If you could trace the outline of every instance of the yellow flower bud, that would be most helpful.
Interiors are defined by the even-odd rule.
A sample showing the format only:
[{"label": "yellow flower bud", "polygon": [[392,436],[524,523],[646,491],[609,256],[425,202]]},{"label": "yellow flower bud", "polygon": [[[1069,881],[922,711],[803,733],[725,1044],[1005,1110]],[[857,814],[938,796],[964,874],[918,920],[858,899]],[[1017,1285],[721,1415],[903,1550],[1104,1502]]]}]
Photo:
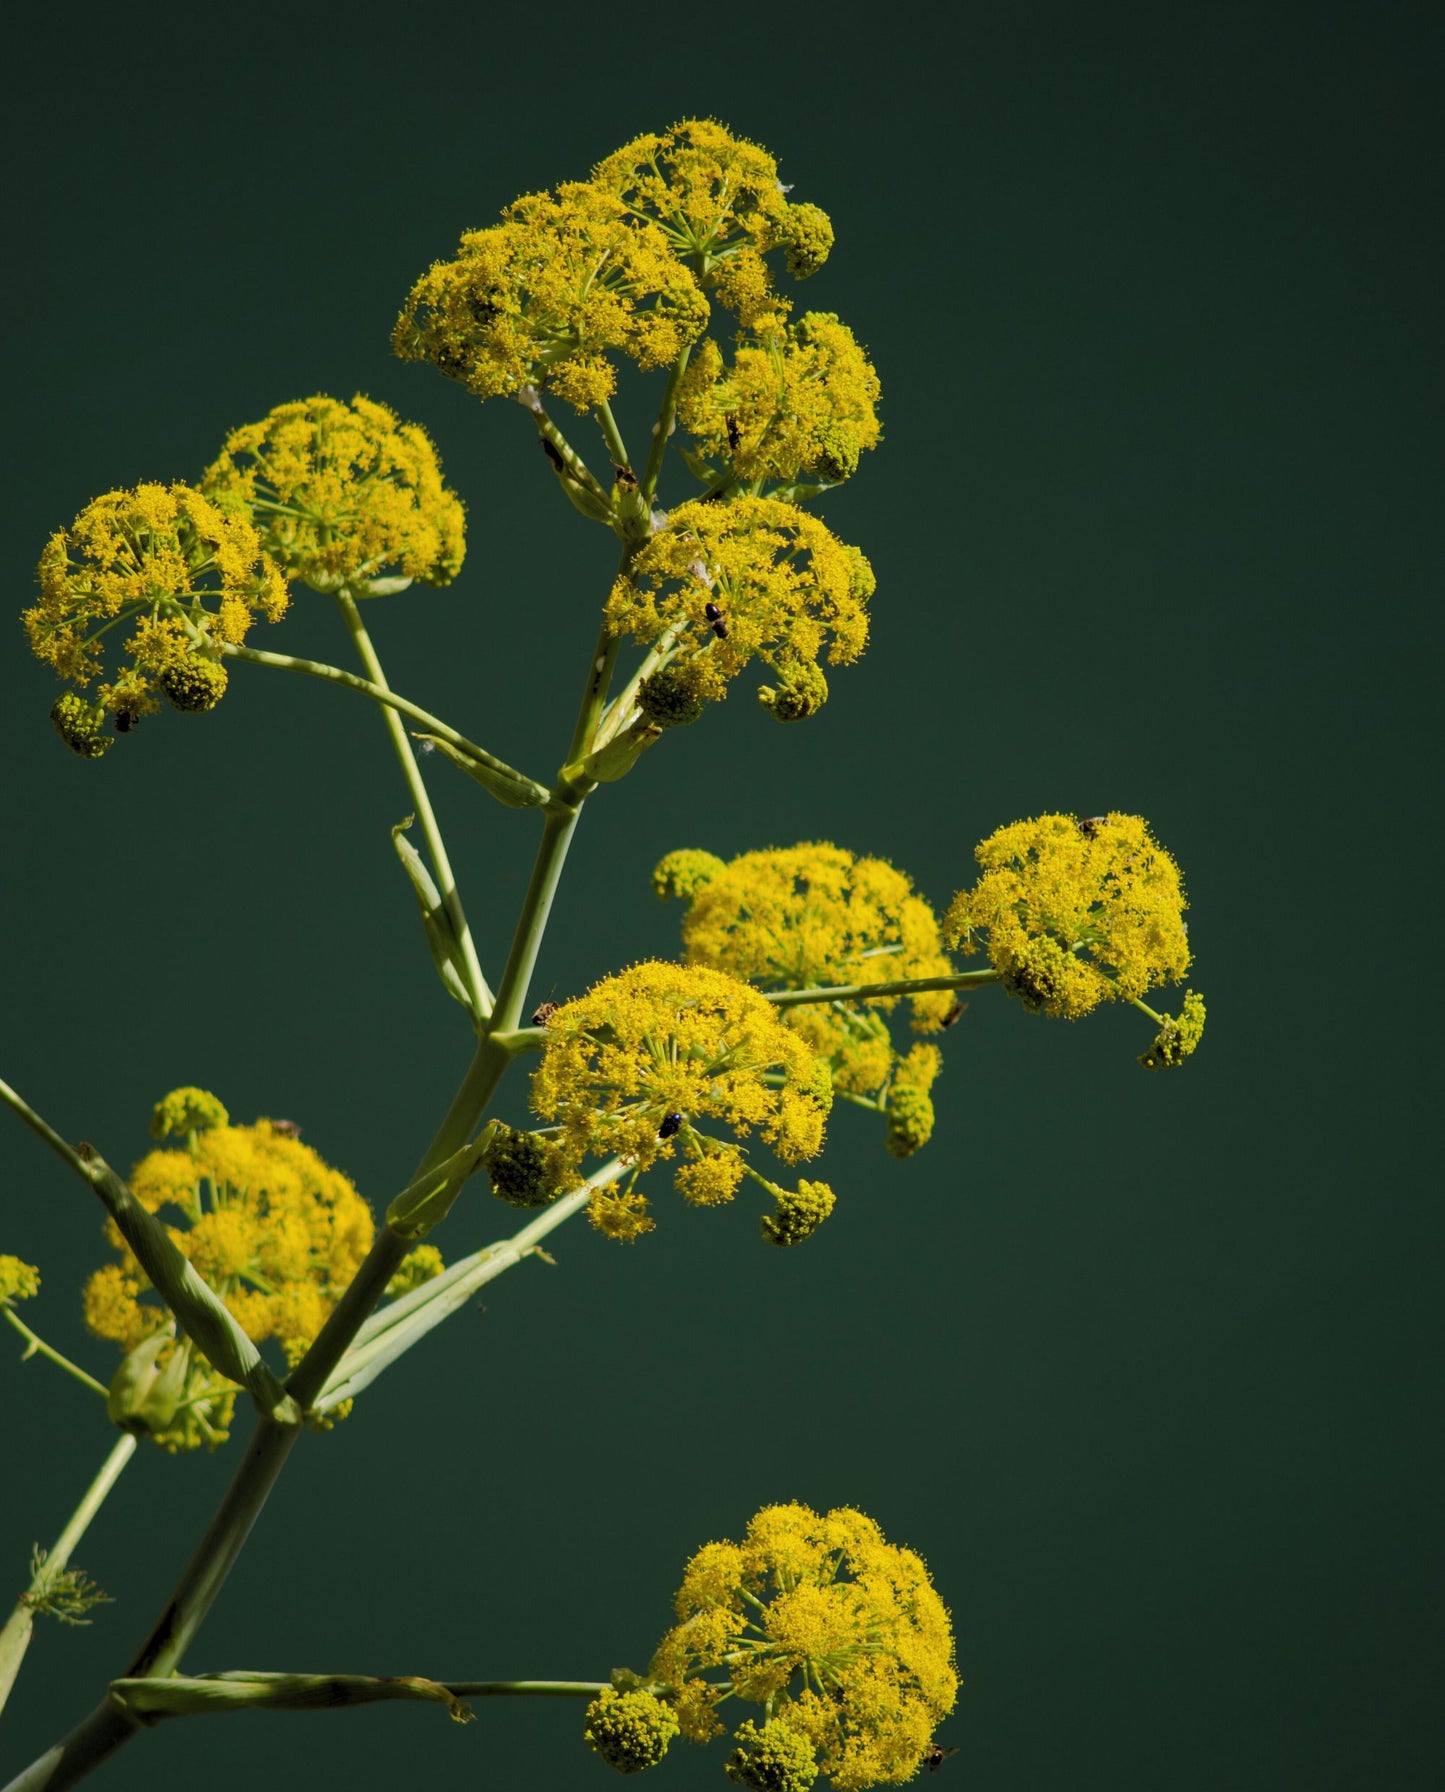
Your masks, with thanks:
[{"label": "yellow flower bud", "polygon": [[1205,1007],[1202,997],[1191,990],[1186,992],[1178,1018],[1167,1016],[1149,1050],[1137,1059],[1141,1065],[1152,1070],[1179,1067],[1196,1049],[1202,1037],[1205,1020]]},{"label": "yellow flower bud", "polygon": [[0,1301],[32,1298],[38,1293],[40,1285],[39,1269],[12,1255],[0,1253]]},{"label": "yellow flower bud", "polygon": [[671,1706],[649,1691],[633,1690],[620,1692],[610,1687],[603,1690],[586,1708],[584,1734],[587,1745],[617,1771],[628,1774],[659,1765],[680,1727]]}]

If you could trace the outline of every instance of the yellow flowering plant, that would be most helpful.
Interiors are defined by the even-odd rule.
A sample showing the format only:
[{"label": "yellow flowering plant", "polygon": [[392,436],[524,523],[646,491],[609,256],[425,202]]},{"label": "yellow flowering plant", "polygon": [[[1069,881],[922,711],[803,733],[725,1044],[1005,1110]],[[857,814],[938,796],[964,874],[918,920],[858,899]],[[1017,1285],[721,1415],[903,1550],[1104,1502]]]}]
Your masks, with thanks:
[{"label": "yellow flowering plant", "polygon": [[[425,432],[368,397],[305,396],[231,430],[194,483],[140,484],[96,498],[45,545],[25,626],[32,649],[65,683],[51,714],[63,741],[91,761],[161,707],[202,716],[240,679],[280,670],[366,698],[378,710],[406,791],[392,836],[438,980],[468,1016],[472,1056],[406,1186],[375,1207],[286,1120],[235,1122],[215,1094],[189,1085],[164,1094],[151,1117],[152,1146],[123,1178],[92,1144],[74,1144],[5,1082],[0,1098],[101,1202],[106,1251],[78,1296],[89,1330],[120,1353],[98,1376],[35,1330],[40,1270],[0,1255],[0,1315],[26,1348],[83,1386],[114,1436],[104,1462],[0,1630],[0,1706],[20,1673],[38,1616],[79,1623],[103,1594],[70,1559],[136,1450],[218,1449],[249,1404],[255,1430],[162,1615],[86,1716],[13,1785],[18,1792],[63,1792],[159,1720],[206,1712],[325,1709],[412,1698],[467,1717],[471,1698],[525,1695],[586,1700],[581,1742],[624,1774],[654,1767],[678,1736],[704,1743],[734,1724],[718,1774],[757,1792],[804,1792],[821,1776],[839,1792],[902,1783],[937,1759],[958,1686],[951,1621],[922,1561],[858,1511],[778,1503],[756,1513],[740,1543],[709,1542],[689,1562],[669,1629],[647,1669],[592,1681],[443,1681],[420,1675],[181,1669],[277,1478],[304,1431],[328,1431],[411,1349],[578,1213],[619,1244],[644,1239],[665,1181],[689,1207],[723,1207],[758,1189],[766,1244],[800,1246],[853,1198],[848,1176],[812,1176],[835,1098],[879,1116],[887,1151],[908,1159],[935,1133],[934,1087],[968,990],[998,987],[1032,1011],[1075,1020],[1114,1000],[1142,1009],[1157,1029],[1140,1062],[1175,1069],[1199,1046],[1205,1009],[1191,989],[1173,1017],[1143,999],[1190,968],[1179,869],[1140,817],[1047,815],[1001,828],[976,849],[981,874],[940,916],[904,869],[820,840],[720,857],[701,844],[670,851],[652,873],[655,893],[685,904],[678,955],[602,964],[584,992],[538,1005],[531,991],[551,909],[583,807],[680,727],[696,724],[756,662],[760,705],[778,722],[807,721],[867,646],[875,578],[867,557],[805,506],[850,477],[880,440],[878,375],[848,324],[827,310],[794,314],[789,285],[819,272],[833,241],[826,213],[788,195],[771,154],[707,119],[634,139],[582,178],[519,198],[416,280],[392,332],[396,354],[525,412],[564,499],[611,540],[577,711],[551,777],[523,771],[390,684],[362,616],[367,603],[455,579],[465,558],[464,511]],[[423,774],[418,739],[442,775],[541,822],[535,858],[504,963],[484,967]],[[353,665],[304,658],[252,642],[253,623],[281,624],[292,602],[336,617]],[[492,1216],[523,1210],[511,1234],[449,1262],[431,1237],[461,1200]],[[610,404],[622,378],[653,384],[655,415],[645,455],[632,456]],[[528,1070],[532,1125],[503,1121],[497,1095],[513,1068]],[[598,435],[585,454],[551,414],[557,398]]]}]

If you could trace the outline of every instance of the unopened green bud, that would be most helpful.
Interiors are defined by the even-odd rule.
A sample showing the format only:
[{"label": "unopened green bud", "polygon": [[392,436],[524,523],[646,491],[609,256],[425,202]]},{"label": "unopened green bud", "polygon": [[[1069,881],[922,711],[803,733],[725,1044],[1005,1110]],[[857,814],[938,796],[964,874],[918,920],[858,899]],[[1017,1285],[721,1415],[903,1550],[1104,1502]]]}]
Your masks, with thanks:
[{"label": "unopened green bud", "polygon": [[802,1180],[796,1192],[778,1188],[774,1190],[776,1206],[773,1213],[762,1218],[760,1228],[764,1238],[778,1247],[791,1247],[809,1238],[830,1215],[835,1203],[835,1195],[826,1183]]},{"label": "unopened green bud", "polygon": [[697,892],[726,868],[724,862],[714,854],[698,849],[678,849],[665,856],[652,871],[652,888],[660,900],[671,898],[690,901]]},{"label": "unopened green bud", "polygon": [[692,662],[674,662],[643,680],[637,692],[638,706],[646,718],[659,727],[666,728],[689,725],[699,719],[707,707],[707,699],[702,695],[700,669]]},{"label": "unopened green bud", "polygon": [[886,1149],[897,1159],[908,1159],[927,1143],[934,1129],[935,1111],[930,1097],[923,1089],[900,1084],[890,1091],[887,1104],[887,1118]]},{"label": "unopened green bud", "polygon": [[1192,991],[1186,991],[1178,1019],[1167,1016],[1151,1047],[1137,1059],[1141,1065],[1152,1070],[1178,1067],[1194,1052],[1202,1037],[1205,1020],[1205,1007],[1202,997]]},{"label": "unopened green bud", "polygon": [[57,698],[50,711],[50,718],[61,739],[79,756],[98,760],[114,743],[114,736],[103,734],[104,712],[100,706],[91,704],[75,692],[66,692]]},{"label": "unopened green bud", "polygon": [[759,700],[778,722],[793,722],[811,717],[827,702],[829,689],[825,676],[815,664],[801,661],[787,664],[778,669],[778,685],[774,687],[760,687],[758,694]]},{"label": "unopened green bud", "polygon": [[805,1736],[782,1721],[775,1720],[759,1727],[746,1720],[734,1734],[738,1746],[725,1764],[726,1777],[754,1792],[809,1792],[818,1775],[813,1744]]},{"label": "unopened green bud", "polygon": [[184,1086],[169,1092],[155,1105],[149,1127],[150,1135],[158,1140],[174,1135],[228,1125],[228,1112],[218,1098],[206,1090],[192,1086]]},{"label": "unopened green bud", "polygon": [[513,1206],[529,1210],[549,1206],[561,1191],[554,1151],[538,1134],[499,1124],[497,1131],[482,1160],[490,1179],[493,1193]]},{"label": "unopened green bud", "polygon": [[671,1706],[651,1692],[641,1690],[620,1692],[608,1686],[587,1706],[583,1740],[615,1770],[625,1774],[644,1770],[660,1764],[680,1727]]},{"label": "unopened green bud", "polygon": [[180,711],[194,713],[208,711],[216,706],[227,689],[228,673],[224,667],[207,658],[191,655],[168,666],[157,676],[160,688],[173,707]]}]

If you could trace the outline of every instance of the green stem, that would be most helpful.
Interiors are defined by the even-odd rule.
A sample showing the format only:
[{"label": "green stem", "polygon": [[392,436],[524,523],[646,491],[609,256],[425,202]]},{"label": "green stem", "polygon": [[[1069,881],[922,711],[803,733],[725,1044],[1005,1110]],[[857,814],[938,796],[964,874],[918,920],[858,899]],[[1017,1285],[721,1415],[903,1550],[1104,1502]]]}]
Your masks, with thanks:
[{"label": "green stem", "polygon": [[525,787],[535,785],[534,781],[454,730],[431,714],[383,685],[328,664],[257,649],[227,645],[224,649],[225,658],[299,673],[356,690],[383,706],[420,723],[425,730],[443,740],[463,754]]},{"label": "green stem", "polygon": [[164,1680],[125,1678],[112,1683],[111,1696],[150,1724],[171,1717],[227,1713],[249,1709],[297,1711],[350,1708],[382,1702],[416,1701],[445,1704],[453,1717],[465,1721],[472,1715],[460,1702],[463,1697],[534,1696],[595,1698],[608,1683],[549,1681],[473,1681],[441,1682],[419,1676],[380,1677],[346,1674],[301,1674],[234,1670],[227,1673],[195,1677],[172,1677]]},{"label": "green stem", "polygon": [[516,1696],[593,1697],[609,1688],[610,1682],[601,1683],[558,1681],[468,1682],[445,1682],[449,1691],[458,1696],[469,1697]]},{"label": "green stem", "polygon": [[689,361],[692,344],[684,346],[669,375],[657,421],[654,426],[647,464],[641,483],[642,494],[650,506],[656,492],[668,442],[674,430],[678,390]]},{"label": "green stem", "polygon": [[28,1347],[23,1356],[22,1361],[36,1354],[43,1356],[104,1398],[108,1398],[108,1388],[41,1339],[19,1316],[8,1303],[0,1302],[0,1311],[13,1328],[27,1340]]},{"label": "green stem", "polygon": [[1158,1026],[1162,1028],[1166,1025],[1166,1017],[1157,1013],[1140,999],[1136,998],[1128,998],[1132,1006],[1147,1016]]},{"label": "green stem", "polygon": [[615,466],[619,469],[631,470],[631,461],[609,404],[605,399],[597,405],[597,415],[608,450]]},{"label": "green stem", "polygon": [[[479,1022],[489,1019],[494,1001],[479,961],[446,849],[411,742],[394,709],[383,705],[381,714],[404,776],[432,862],[438,887],[462,956],[462,969],[473,1010]],[[353,597],[344,588],[336,593],[336,602],[369,678],[381,692],[390,692],[388,682]]]},{"label": "green stem", "polygon": [[43,1571],[34,1576],[26,1593],[18,1602],[0,1632],[0,1712],[4,1708],[27,1650],[36,1613],[29,1599],[39,1591],[43,1577],[63,1571],[73,1551],[136,1449],[137,1438],[127,1433],[117,1440],[56,1542],[45,1557]]},{"label": "green stem", "polygon": [[600,507],[599,520],[606,520],[610,512],[609,495],[546,412],[534,388],[527,387],[518,393],[518,399],[532,415],[541,437],[556,457],[553,464],[560,478],[568,478],[593,498]]},{"label": "green stem", "polygon": [[780,1007],[822,1002],[916,994],[931,991],[965,989],[1001,982],[1001,973],[991,968],[938,977],[907,979],[875,983],[763,992],[769,1001]]}]

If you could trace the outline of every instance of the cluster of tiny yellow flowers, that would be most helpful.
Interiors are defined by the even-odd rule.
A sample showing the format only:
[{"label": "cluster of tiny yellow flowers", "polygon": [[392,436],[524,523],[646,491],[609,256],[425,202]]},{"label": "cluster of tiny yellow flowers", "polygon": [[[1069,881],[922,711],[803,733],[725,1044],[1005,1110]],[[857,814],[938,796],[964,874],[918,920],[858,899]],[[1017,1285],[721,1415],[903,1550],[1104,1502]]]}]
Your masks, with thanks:
[{"label": "cluster of tiny yellow flowers", "polygon": [[203,491],[222,508],[248,514],[260,529],[265,550],[293,577],[326,592],[345,584],[357,595],[367,595],[379,578],[388,590],[415,579],[442,586],[455,577],[464,556],[463,508],[460,499],[445,485],[434,446],[420,426],[401,422],[390,409],[359,394],[348,404],[323,394],[277,406],[265,418],[234,430],[202,481]]},{"label": "cluster of tiny yellow flowers", "polygon": [[[742,1726],[728,1769],[730,1777],[761,1792],[779,1785],[802,1792],[820,1769],[840,1792],[907,1781],[930,1748],[936,1724],[953,1708],[957,1690],[950,1622],[920,1557],[887,1542],[873,1519],[845,1507],[822,1516],[801,1504],[766,1507],[754,1517],[741,1544],[709,1543],[690,1560],[676,1602],[677,1623],[660,1644],[649,1672],[673,1703],[683,1735],[704,1742],[721,1731],[716,1707],[731,1696],[764,1706],[765,1724]],[[792,1777],[770,1778],[776,1768]]]},{"label": "cluster of tiny yellow flowers", "polygon": [[0,1302],[32,1298],[37,1294],[40,1286],[39,1269],[10,1254],[0,1254]]},{"label": "cluster of tiny yellow flowers", "polygon": [[483,399],[548,386],[580,412],[606,401],[615,389],[616,376],[610,353],[623,353],[645,369],[670,364],[705,326],[709,308],[695,277],[673,254],[662,231],[631,215],[621,201],[591,182],[574,182],[518,199],[504,211],[501,224],[463,235],[455,258],[435,263],[411,290],[393,334],[393,346],[401,358],[429,362]]},{"label": "cluster of tiny yellow flowers", "polygon": [[964,950],[984,949],[1006,988],[1029,1008],[1072,1019],[1085,1015],[1107,999],[1140,999],[1154,985],[1183,977],[1191,958],[1182,911],[1186,905],[1178,867],[1140,817],[1112,813],[1082,821],[1070,815],[1047,815],[1001,828],[975,849],[983,873],[974,887],[957,895],[945,919],[945,938]]},{"label": "cluster of tiny yellow flowers", "polygon": [[[230,1126],[222,1105],[202,1090],[178,1090],[158,1105],[153,1132],[185,1134],[185,1146],[156,1149],[138,1163],[129,1181],[133,1194],[148,1211],[175,1210],[185,1223],[169,1227],[175,1243],[255,1342],[275,1337],[293,1364],[315,1337],[371,1244],[374,1229],[370,1211],[349,1180],[298,1139],[292,1124],[261,1119],[251,1126]],[[172,1341],[169,1314],[150,1296],[150,1283],[111,1221],[106,1230],[121,1259],[94,1272],[84,1290],[84,1314],[90,1329],[131,1355],[142,1350],[146,1374],[169,1375],[178,1395],[169,1412],[147,1407],[145,1429],[172,1450],[224,1438],[236,1389],[196,1354],[188,1340]]]},{"label": "cluster of tiny yellow flowers", "polygon": [[1196,992],[1190,990],[1185,993],[1179,1017],[1165,1016],[1159,1031],[1148,1051],[1138,1057],[1140,1064],[1152,1070],[1179,1067],[1194,1052],[1201,1040],[1205,1022],[1205,1006],[1203,1000]]},{"label": "cluster of tiny yellow flowers", "polygon": [[395,1299],[420,1287],[440,1274],[445,1266],[441,1251],[435,1245],[421,1244],[410,1251],[386,1285],[385,1294],[388,1299]]},{"label": "cluster of tiny yellow flowers", "polygon": [[[871,568],[860,551],[840,542],[823,524],[794,506],[775,499],[744,497],[723,505],[697,500],[678,507],[618,577],[605,607],[609,629],[666,653],[670,684],[684,683],[696,706],[725,697],[728,683],[756,656],[772,668],[780,683],[763,698],[780,720],[800,719],[820,708],[828,689],[815,662],[826,647],[830,664],[850,664],[862,653],[868,635],[867,601],[876,587]],[[641,697],[644,713],[649,713],[646,684]],[[660,712],[655,719],[665,726],[673,718]]]},{"label": "cluster of tiny yellow flowers", "polygon": [[[775,339],[783,355],[804,353],[783,387],[809,420],[801,431],[816,459],[829,452],[815,441],[819,402],[838,410],[837,458],[846,461],[868,442],[848,439],[850,422],[868,432],[857,403],[863,391],[841,340],[809,350],[786,334],[787,302],[776,294],[766,255],[780,249],[793,278],[804,279],[822,265],[832,245],[832,226],[817,206],[790,203],[771,155],[712,121],[691,120],[632,141],[597,165],[589,179],[524,196],[506,208],[499,224],[463,234],[454,257],[435,263],[411,290],[392,335],[401,358],[429,362],[482,398],[551,390],[581,412],[602,405],[616,389],[615,354],[646,368],[679,365],[708,323],[711,297],[736,313],[767,353]],[[744,389],[758,384],[753,369],[740,374]],[[811,387],[835,386],[831,401]]]},{"label": "cluster of tiny yellow flowers", "polygon": [[790,326],[777,314],[763,315],[740,338],[730,367],[718,343],[707,338],[694,354],[680,387],[678,413],[704,460],[691,463],[698,476],[716,482],[718,462],[742,482],[775,480],[790,485],[805,474],[824,484],[835,484],[853,475],[862,451],[875,447],[881,434],[875,411],[880,395],[879,378],[849,328],[832,313],[809,312]]},{"label": "cluster of tiny yellow flowers", "polygon": [[[105,672],[103,637],[119,641],[128,660],[89,700],[69,691],[58,702],[51,716],[66,742],[85,757],[98,757],[112,742],[100,729],[108,716],[120,732],[158,708],[157,691],[180,710],[206,710],[218,703],[228,679],[219,657],[225,644],[240,644],[257,614],[275,622],[288,606],[284,579],[248,518],[224,511],[189,485],[142,484],[132,490],[107,493],[87,506],[69,528],[52,535],[38,563],[39,601],[23,615],[32,651],[66,679],[85,687]],[[129,637],[113,633],[129,622]]]},{"label": "cluster of tiny yellow flowers", "polygon": [[[796,847],[744,853],[728,863],[687,849],[667,856],[653,872],[653,887],[662,895],[683,894],[691,902],[681,927],[688,963],[713,965],[770,992],[946,976],[954,969],[942,948],[938,920],[904,873],[882,860],[857,856],[827,843],[804,843]],[[889,1150],[905,1157],[927,1140],[934,1121],[928,1090],[942,1066],[937,1048],[920,1044],[904,1054],[894,1046],[886,1016],[898,1008],[900,996],[788,1006],[779,1013],[828,1063],[836,1090],[887,1112]],[[956,1011],[956,997],[946,989],[910,997],[914,1031],[938,1032]]]},{"label": "cluster of tiny yellow flowers", "polygon": [[660,228],[671,248],[720,302],[749,322],[764,306],[778,307],[765,254],[781,248],[790,274],[798,280],[810,276],[826,259],[834,240],[828,217],[814,205],[790,203],[773,156],[712,120],[687,120],[666,132],[642,135],[608,157],[593,170],[593,183],[618,198],[636,221]]},{"label": "cluster of tiny yellow flowers", "polygon": [[703,1207],[731,1200],[745,1174],[760,1183],[778,1200],[784,1193],[751,1169],[737,1140],[702,1130],[706,1122],[718,1122],[739,1137],[756,1130],[782,1162],[797,1163],[819,1152],[832,1091],[826,1069],[803,1039],[782,1024],[767,999],[734,977],[706,967],[647,962],[604,980],[548,1017],[542,1060],[532,1079],[532,1106],[556,1130],[548,1143],[554,1186],[578,1186],[587,1156],[619,1156],[629,1171],[619,1184],[595,1190],[588,1209],[592,1223],[609,1236],[630,1241],[653,1227],[646,1198],[635,1184],[660,1159],[682,1156],[673,1181],[686,1200]]}]

